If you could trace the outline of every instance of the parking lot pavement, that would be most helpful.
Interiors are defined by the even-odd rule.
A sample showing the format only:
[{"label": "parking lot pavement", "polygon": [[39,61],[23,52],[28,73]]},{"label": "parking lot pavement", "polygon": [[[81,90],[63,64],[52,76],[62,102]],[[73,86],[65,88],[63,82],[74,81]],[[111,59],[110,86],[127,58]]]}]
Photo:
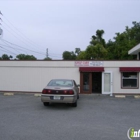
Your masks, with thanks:
[{"label": "parking lot pavement", "polygon": [[140,109],[139,111],[140,103],[140,99],[130,98],[132,97],[126,98],[118,98],[105,96],[80,95],[80,99],[79,99],[77,108],[74,108],[68,105],[60,104],[54,104],[48,107],[44,107],[40,99],[40,97],[36,97],[32,95],[23,95],[5,96],[2,94],[0,94],[0,140],[128,140],[127,136],[127,132],[130,127],[136,128],[136,130],[140,129]]}]

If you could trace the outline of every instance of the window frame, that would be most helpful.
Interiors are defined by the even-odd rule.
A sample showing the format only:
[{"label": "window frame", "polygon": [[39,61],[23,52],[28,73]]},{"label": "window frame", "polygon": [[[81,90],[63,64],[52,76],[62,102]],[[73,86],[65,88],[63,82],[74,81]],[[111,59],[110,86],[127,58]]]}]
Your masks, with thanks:
[{"label": "window frame", "polygon": [[[131,73],[129,72],[121,72],[121,88],[124,89],[139,89],[139,72],[133,72],[137,74],[137,77],[135,78],[131,77],[133,78],[123,78],[123,73]],[[137,86],[135,87],[123,87],[123,79],[137,79]]]}]

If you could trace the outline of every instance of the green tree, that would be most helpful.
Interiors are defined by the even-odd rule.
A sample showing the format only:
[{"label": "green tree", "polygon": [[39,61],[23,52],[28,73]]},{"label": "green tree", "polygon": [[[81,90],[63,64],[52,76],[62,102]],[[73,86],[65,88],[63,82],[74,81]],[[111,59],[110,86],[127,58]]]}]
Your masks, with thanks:
[{"label": "green tree", "polygon": [[84,51],[80,51],[80,52],[76,59],[79,60],[85,60],[86,58],[86,52]]},{"label": "green tree", "polygon": [[10,60],[10,59],[14,57],[10,55],[9,57],[7,54],[3,54],[1,58],[1,60]]},{"label": "green tree", "polygon": [[102,60],[106,58],[107,54],[107,51],[105,47],[106,45],[105,40],[103,38],[104,30],[97,30],[96,33],[96,35],[93,35],[90,42],[90,43],[89,47],[88,45],[85,51],[85,58],[88,59],[93,59],[97,60],[97,59],[101,60],[102,58]]},{"label": "green tree", "polygon": [[75,60],[75,58],[78,60],[94,59],[97,60],[97,59],[102,60],[131,60],[136,59],[136,56],[130,55],[128,55],[128,51],[135,46],[140,43],[140,22],[138,22],[134,21],[133,23],[132,21],[132,26],[130,29],[127,25],[124,32],[120,33],[116,33],[114,38],[112,39],[114,40],[109,40],[106,44],[104,37],[103,39],[104,31],[105,30],[97,30],[95,35],[92,36],[90,43],[85,50],[86,51],[81,51],[80,48],[75,48],[75,53],[66,51],[63,54],[63,59],[66,60]]},{"label": "green tree", "polygon": [[65,51],[63,52],[63,56],[62,56],[64,60],[75,60],[76,58],[76,54],[72,51],[73,52]]},{"label": "green tree", "polygon": [[44,60],[52,60],[52,58],[48,57],[49,58],[44,58]]},{"label": "green tree", "polygon": [[97,30],[96,33],[97,34],[92,36],[92,40],[90,42],[91,46],[92,45],[100,44],[104,46],[102,47],[105,47],[105,40],[103,38],[104,30]]},{"label": "green tree", "polygon": [[139,43],[140,43],[140,21],[139,23],[135,22],[132,22],[132,26],[133,25],[130,29],[127,25],[125,31],[121,33],[116,33],[116,36],[114,37],[114,41],[109,40],[107,44],[106,45],[108,53],[108,59],[121,60],[129,60],[136,59],[136,56],[128,55],[128,51]]},{"label": "green tree", "polygon": [[17,59],[22,60],[37,60],[36,57],[35,57],[32,55],[30,55],[20,54],[16,56]]},{"label": "green tree", "polygon": [[102,60],[106,57],[107,53],[107,50],[102,46],[104,45],[98,44],[94,45],[96,46],[90,45],[88,46],[85,52],[85,55],[86,59]]},{"label": "green tree", "polygon": [[79,55],[81,51],[80,48],[75,48],[75,54],[77,54],[77,57]]}]

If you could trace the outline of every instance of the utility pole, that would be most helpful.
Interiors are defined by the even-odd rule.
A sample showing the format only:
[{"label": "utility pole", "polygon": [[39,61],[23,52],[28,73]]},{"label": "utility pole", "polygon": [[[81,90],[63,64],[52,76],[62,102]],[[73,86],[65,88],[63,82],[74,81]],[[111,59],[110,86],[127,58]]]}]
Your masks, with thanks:
[{"label": "utility pole", "polygon": [[48,58],[48,47],[46,50],[46,58]]}]

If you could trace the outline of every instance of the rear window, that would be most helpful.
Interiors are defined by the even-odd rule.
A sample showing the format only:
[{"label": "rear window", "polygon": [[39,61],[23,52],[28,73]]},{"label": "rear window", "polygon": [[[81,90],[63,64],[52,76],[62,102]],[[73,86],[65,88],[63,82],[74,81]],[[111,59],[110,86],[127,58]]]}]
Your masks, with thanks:
[{"label": "rear window", "polygon": [[51,80],[48,85],[49,86],[58,86],[69,87],[73,86],[73,84],[72,80]]}]

